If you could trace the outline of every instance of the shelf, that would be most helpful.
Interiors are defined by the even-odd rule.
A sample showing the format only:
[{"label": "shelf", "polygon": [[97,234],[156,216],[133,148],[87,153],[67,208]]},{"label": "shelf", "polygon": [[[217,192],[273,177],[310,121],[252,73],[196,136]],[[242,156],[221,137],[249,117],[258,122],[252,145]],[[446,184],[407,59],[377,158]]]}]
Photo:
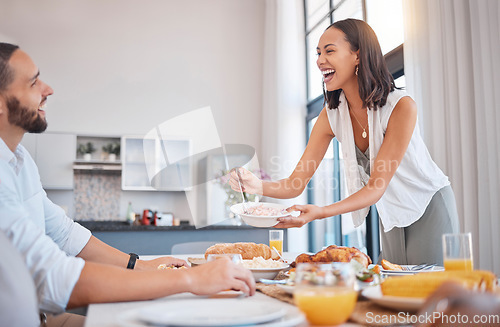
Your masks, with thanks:
[{"label": "shelf", "polygon": [[116,165],[120,165],[123,163],[119,160],[112,161],[100,160],[91,160],[89,161],[81,159],[77,159],[73,162],[76,164],[97,164]]},{"label": "shelf", "polygon": [[107,171],[121,171],[122,167],[121,162],[117,161],[113,162],[105,161],[88,161],[78,160],[74,162],[73,166],[73,170],[91,170],[96,171],[94,170]]}]

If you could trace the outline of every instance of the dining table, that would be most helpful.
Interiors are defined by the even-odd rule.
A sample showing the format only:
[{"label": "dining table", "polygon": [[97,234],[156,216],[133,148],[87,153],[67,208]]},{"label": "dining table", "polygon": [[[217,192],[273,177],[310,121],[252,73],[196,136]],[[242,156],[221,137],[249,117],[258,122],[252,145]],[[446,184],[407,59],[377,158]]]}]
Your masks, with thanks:
[{"label": "dining table", "polygon": [[[290,301],[284,301],[272,296],[269,296],[262,292],[258,292],[253,296],[245,296],[242,292],[227,291],[210,296],[199,296],[189,293],[183,293],[152,300],[94,304],[88,305],[85,327],[113,327],[117,326],[132,327],[159,325],[168,325],[163,323],[153,324],[155,319],[143,319],[145,315],[155,316],[162,312],[172,309],[176,322],[171,325],[182,326],[206,326],[211,324],[201,324],[195,318],[201,309],[221,301],[227,306],[228,312],[248,308],[248,320],[242,319],[239,325],[250,325],[271,327],[304,326],[310,326],[302,312]],[[252,322],[250,311],[263,308],[271,314],[277,311],[282,312],[281,316],[270,321]],[[205,254],[185,254],[181,255],[169,255],[188,261],[188,258],[203,258]],[[286,261],[292,262],[298,254],[284,252],[283,257]],[[156,255],[140,255],[141,260],[148,260],[160,257]],[[348,322],[341,326],[363,326],[363,324]],[[211,317],[206,317],[208,322]],[[259,314],[253,316],[258,318]]]}]

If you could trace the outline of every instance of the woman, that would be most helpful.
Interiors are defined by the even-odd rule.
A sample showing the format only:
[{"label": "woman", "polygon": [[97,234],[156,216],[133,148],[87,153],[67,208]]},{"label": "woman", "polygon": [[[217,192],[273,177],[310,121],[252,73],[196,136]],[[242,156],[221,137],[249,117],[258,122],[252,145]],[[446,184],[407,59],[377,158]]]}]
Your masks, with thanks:
[{"label": "woman", "polygon": [[[331,140],[335,137],[341,142],[349,197],[343,200],[324,207],[312,205],[295,205],[288,209],[300,211],[300,216],[282,218],[276,228],[300,227],[313,220],[351,212],[356,227],[362,224],[371,205],[376,204],[383,230],[381,240],[383,253],[381,257],[400,264],[442,263],[441,237],[443,233],[458,232],[459,228],[455,199],[448,179],[432,160],[422,139],[417,124],[417,108],[415,102],[401,90],[395,88],[394,81],[387,68],[375,33],[363,20],[347,19],[333,24],[324,31],[317,48],[317,64],[322,73],[326,106],[321,112],[313,129],[305,152],[290,177],[279,181],[263,182],[246,170],[239,168],[243,191],[276,198],[292,198],[301,194],[323,158]],[[233,189],[239,191],[238,175],[234,171],[229,182]]]}]

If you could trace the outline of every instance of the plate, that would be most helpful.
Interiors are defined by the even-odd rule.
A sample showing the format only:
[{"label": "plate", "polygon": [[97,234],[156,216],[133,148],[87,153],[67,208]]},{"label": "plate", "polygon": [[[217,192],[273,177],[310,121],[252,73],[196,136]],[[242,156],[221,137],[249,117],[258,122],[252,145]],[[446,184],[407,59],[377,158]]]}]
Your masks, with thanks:
[{"label": "plate", "polygon": [[197,257],[188,257],[187,260],[191,265],[191,267],[193,267],[198,266],[207,262],[205,258]]},{"label": "plate", "polygon": [[214,326],[232,326],[256,324],[272,321],[283,317],[286,313],[286,309],[278,305],[270,303],[262,303],[254,301],[240,301],[232,299],[194,299],[190,300],[169,301],[156,304],[143,308],[138,311],[136,317],[143,322],[156,325],[181,326],[201,326],[205,327]]},{"label": "plate", "polygon": [[397,296],[383,296],[380,286],[374,286],[365,289],[362,291],[362,295],[374,302],[384,307],[400,311],[415,311],[419,310],[426,300],[423,298],[399,297]]},{"label": "plate", "polygon": [[[381,269],[381,274],[390,275],[413,275],[418,273],[433,272],[440,271],[444,271],[444,267],[440,266],[435,266],[430,269],[425,270],[413,271],[398,271]],[[410,269],[416,265],[401,265],[401,267],[406,267]]]},{"label": "plate", "polygon": [[255,280],[262,279],[260,278],[269,279],[274,279],[278,274],[281,271],[289,268],[289,264],[282,263],[282,267],[278,268],[249,268],[253,275]]},{"label": "plate", "polygon": [[287,206],[281,204],[275,203],[260,202],[258,203],[240,203],[233,205],[230,209],[234,214],[238,215],[249,225],[256,227],[270,227],[275,226],[278,222],[278,218],[283,217],[290,216],[291,213],[285,213],[280,215],[272,216],[261,216],[245,214],[244,211],[244,205],[248,208],[263,205],[264,207],[276,209],[283,210],[287,208]]},{"label": "plate", "polygon": [[[285,310],[286,311],[284,316],[280,318],[258,324],[259,327],[287,327],[298,326],[302,324],[306,321],[305,315],[297,308],[293,306],[287,306]],[[118,314],[117,318],[119,326],[126,327],[140,327],[151,326],[150,324],[139,319],[139,312],[141,311],[141,307],[137,309],[127,310]]]}]

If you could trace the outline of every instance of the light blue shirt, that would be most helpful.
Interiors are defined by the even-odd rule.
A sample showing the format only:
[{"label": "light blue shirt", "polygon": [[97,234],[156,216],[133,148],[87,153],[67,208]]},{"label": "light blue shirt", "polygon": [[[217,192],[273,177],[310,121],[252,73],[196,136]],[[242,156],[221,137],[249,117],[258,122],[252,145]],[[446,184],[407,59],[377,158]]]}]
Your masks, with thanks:
[{"label": "light blue shirt", "polygon": [[22,145],[18,146],[14,153],[8,148],[4,141],[0,137],[0,228],[23,256],[35,283],[40,310],[55,313],[62,312],[66,307],[73,289],[78,280],[85,263],[83,259],[74,257],[84,248],[91,236],[90,231],[76,223],[65,214],[64,210],[50,201],[42,187],[38,170],[35,163],[27,151]]}]

